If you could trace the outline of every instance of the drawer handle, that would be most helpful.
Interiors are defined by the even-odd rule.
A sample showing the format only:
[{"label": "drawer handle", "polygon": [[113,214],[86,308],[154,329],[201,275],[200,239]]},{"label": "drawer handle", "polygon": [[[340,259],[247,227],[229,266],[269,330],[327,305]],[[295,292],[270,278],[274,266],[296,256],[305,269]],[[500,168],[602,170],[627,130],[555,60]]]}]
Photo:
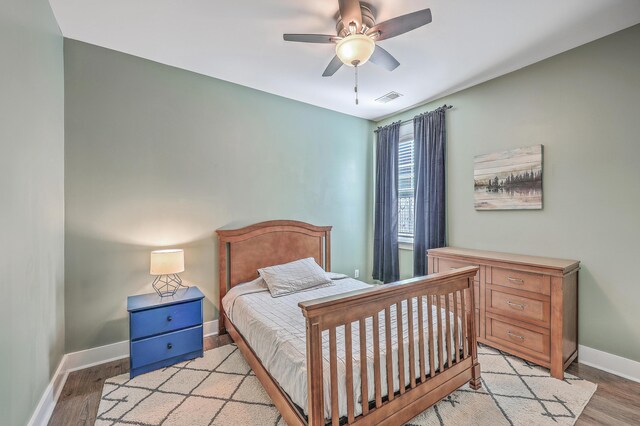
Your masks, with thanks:
[{"label": "drawer handle", "polygon": [[509,301],[507,301],[507,304],[513,308],[516,308],[521,310],[525,310],[526,305],[524,304],[520,304]]},{"label": "drawer handle", "polygon": [[522,284],[524,284],[524,280],[522,279],[512,277],[508,277],[507,279],[512,282]]},{"label": "drawer handle", "polygon": [[172,316],[168,316],[167,318],[167,322],[171,322],[173,320]]},{"label": "drawer handle", "polygon": [[517,335],[511,332],[512,331],[507,331],[507,333],[510,337],[519,339],[523,341],[525,340],[525,337],[523,336]]},{"label": "drawer handle", "polygon": [[167,345],[167,349],[170,349],[168,350],[172,349],[173,346],[172,343],[168,343]]}]

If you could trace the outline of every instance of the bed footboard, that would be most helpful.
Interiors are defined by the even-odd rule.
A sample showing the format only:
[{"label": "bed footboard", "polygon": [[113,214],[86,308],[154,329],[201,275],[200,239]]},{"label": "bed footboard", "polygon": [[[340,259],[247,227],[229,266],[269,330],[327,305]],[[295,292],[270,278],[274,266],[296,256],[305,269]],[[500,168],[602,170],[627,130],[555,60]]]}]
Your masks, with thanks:
[{"label": "bed footboard", "polygon": [[[473,280],[478,267],[465,267],[453,271],[416,278],[369,289],[299,303],[306,320],[307,352],[308,424],[314,426],[324,425],[325,391],[331,400],[331,425],[340,425],[339,406],[338,353],[344,354],[346,387],[347,423],[360,425],[381,424],[401,424],[411,419],[467,382],[475,389],[480,388],[480,367],[478,361],[474,316]],[[403,305],[407,310],[407,329],[405,334],[403,321],[399,320],[393,325],[402,344],[397,342],[397,357],[392,357],[392,350],[386,350],[386,355],[381,354],[381,334],[385,340],[385,348],[393,347],[391,313],[394,308],[398,318],[402,318]],[[324,331],[329,335],[329,389],[324,389],[322,337]],[[372,325],[373,375],[369,374],[367,367],[367,341],[366,324],[370,321]],[[361,378],[362,412],[356,416],[356,401],[354,389],[354,378],[358,374]],[[360,350],[359,372],[354,372],[353,351],[355,344]],[[344,345],[338,345],[336,335],[339,328],[344,328]],[[367,405],[370,383],[374,384],[374,399]],[[352,326],[359,330],[360,339],[352,339]],[[446,319],[453,315],[454,321],[442,320],[441,309],[446,310]],[[385,356],[386,371],[381,371],[381,356]],[[386,390],[381,389],[384,376],[388,385]],[[405,378],[407,354],[409,377]],[[436,308],[437,318],[433,318],[432,306]],[[382,325],[379,315],[382,311],[385,315]],[[394,378],[400,389],[394,391]]]}]

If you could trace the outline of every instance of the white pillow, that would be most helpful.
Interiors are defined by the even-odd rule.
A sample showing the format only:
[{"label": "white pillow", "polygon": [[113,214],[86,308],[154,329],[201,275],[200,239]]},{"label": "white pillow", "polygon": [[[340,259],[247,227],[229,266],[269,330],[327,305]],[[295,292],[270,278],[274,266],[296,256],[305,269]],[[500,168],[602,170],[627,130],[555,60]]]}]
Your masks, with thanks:
[{"label": "white pillow", "polygon": [[273,297],[277,297],[323,285],[328,285],[332,284],[331,280],[325,271],[311,257],[304,259],[298,260],[285,264],[262,268],[257,271],[267,284],[270,292]]},{"label": "white pillow", "polygon": [[332,272],[327,272],[328,277],[333,281],[338,280],[349,278],[349,276],[344,274]]}]

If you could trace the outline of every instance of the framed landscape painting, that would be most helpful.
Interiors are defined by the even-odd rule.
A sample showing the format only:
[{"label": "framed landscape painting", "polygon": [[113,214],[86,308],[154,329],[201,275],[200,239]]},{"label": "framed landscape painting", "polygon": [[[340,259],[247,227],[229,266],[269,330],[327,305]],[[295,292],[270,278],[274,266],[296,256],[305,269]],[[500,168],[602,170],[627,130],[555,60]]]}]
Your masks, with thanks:
[{"label": "framed landscape painting", "polygon": [[542,209],[543,151],[543,145],[534,146],[476,156],[474,160],[474,197],[476,210],[513,210],[524,209],[529,210]]}]

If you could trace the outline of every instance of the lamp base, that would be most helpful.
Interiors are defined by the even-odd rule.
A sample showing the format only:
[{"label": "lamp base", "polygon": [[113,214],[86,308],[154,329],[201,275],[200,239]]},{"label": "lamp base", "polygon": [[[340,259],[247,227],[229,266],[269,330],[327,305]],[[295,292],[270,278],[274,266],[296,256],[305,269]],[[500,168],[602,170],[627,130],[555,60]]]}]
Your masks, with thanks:
[{"label": "lamp base", "polygon": [[152,286],[156,292],[160,297],[167,297],[174,296],[180,287],[188,288],[188,286],[182,284],[181,278],[176,274],[171,274],[169,275],[162,275],[156,276],[152,284]]}]

